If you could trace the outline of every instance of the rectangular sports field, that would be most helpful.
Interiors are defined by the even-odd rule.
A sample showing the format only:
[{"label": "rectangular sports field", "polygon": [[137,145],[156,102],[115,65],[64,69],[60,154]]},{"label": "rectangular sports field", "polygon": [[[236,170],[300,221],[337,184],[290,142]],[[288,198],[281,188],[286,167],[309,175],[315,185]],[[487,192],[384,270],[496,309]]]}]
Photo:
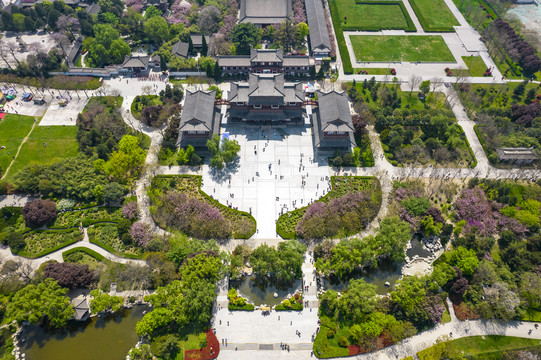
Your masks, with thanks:
[{"label": "rectangular sports field", "polygon": [[422,26],[425,31],[442,32],[453,32],[454,30],[453,26],[459,26],[460,24],[448,7],[444,0],[409,0],[411,5],[414,10],[417,17]]},{"label": "rectangular sports field", "polygon": [[419,36],[411,35],[394,35],[390,36],[386,35],[355,35],[350,37],[355,56],[357,60],[365,62],[387,62],[391,61],[422,62],[456,62],[456,61],[441,35],[423,35]]},{"label": "rectangular sports field", "polygon": [[20,152],[12,166],[7,177],[12,180],[16,173],[26,166],[33,163],[46,164],[63,158],[74,157],[78,156],[77,130],[77,126],[36,126],[27,140],[23,145]]},{"label": "rectangular sports field", "polygon": [[396,3],[383,4],[379,3],[371,4],[367,3],[357,4],[355,0],[335,0],[338,9],[339,17],[343,30],[367,30],[394,29],[407,29],[408,23],[400,6]]},{"label": "rectangular sports field", "polygon": [[13,114],[6,114],[4,118],[0,122],[0,147],[6,147],[0,150],[0,177],[2,176],[11,162],[24,138],[28,134],[34,123],[34,118],[32,117]]}]

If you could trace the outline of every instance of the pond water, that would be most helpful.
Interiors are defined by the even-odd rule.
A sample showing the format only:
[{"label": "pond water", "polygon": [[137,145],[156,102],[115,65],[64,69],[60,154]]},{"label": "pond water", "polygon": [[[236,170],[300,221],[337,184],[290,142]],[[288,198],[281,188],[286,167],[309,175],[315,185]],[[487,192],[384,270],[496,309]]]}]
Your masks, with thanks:
[{"label": "pond water", "polygon": [[[400,279],[402,264],[394,264],[392,265],[383,266],[374,271],[366,272],[359,272],[346,279],[342,280],[332,277],[323,279],[323,290],[333,290],[339,292],[343,292],[347,289],[350,279],[363,279],[368,283],[375,285],[377,287],[376,292],[380,295],[384,295],[393,290],[396,281]],[[386,286],[384,282],[389,282],[391,286]]]},{"label": "pond water", "polygon": [[84,360],[120,360],[125,359],[127,353],[137,342],[139,338],[136,333],[135,328],[136,323],[143,317],[143,313],[150,308],[140,304],[132,309],[125,309],[105,318],[93,318],[83,322],[70,321],[65,329],[45,329],[37,325],[27,326],[20,335],[27,341],[21,345],[21,352],[26,354],[26,360],[67,360],[71,359]]},{"label": "pond water", "polygon": [[416,234],[411,240],[411,246],[410,248],[406,250],[406,256],[412,260],[415,255],[419,257],[428,257],[432,255],[433,253],[425,248],[423,246],[421,239],[422,239],[422,235]]},{"label": "pond water", "polygon": [[[254,275],[243,276],[240,280],[230,280],[230,288],[235,288],[241,296],[247,298],[249,302],[257,306],[264,304],[270,306],[278,305],[290,294],[292,295],[297,291],[301,290],[302,284],[301,280],[295,280],[293,283],[282,286],[269,282],[266,278],[260,278]],[[278,293],[278,298],[274,298],[273,293]]]}]

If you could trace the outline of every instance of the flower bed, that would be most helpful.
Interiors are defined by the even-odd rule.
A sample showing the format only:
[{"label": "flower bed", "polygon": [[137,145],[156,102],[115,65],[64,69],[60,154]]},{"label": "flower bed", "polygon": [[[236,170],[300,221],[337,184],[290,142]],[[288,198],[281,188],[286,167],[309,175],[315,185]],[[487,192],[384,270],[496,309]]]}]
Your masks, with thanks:
[{"label": "flower bed", "polygon": [[369,197],[371,201],[377,203],[377,209],[372,208],[375,217],[381,203],[381,188],[378,180],[373,177],[357,177],[347,176],[341,177],[333,176],[331,178],[332,190],[313,204],[284,214],[279,217],[276,227],[278,234],[285,239],[291,239],[296,238],[299,234],[297,230],[299,223],[305,219],[305,215],[308,210],[315,206],[320,207],[324,204],[329,204],[331,200],[341,198],[347,195],[359,194],[363,194]]},{"label": "flower bed", "polygon": [[[153,179],[149,195],[151,202],[151,212],[156,223],[160,226],[165,228],[169,227],[179,229],[191,236],[205,238],[204,233],[206,232],[219,234],[220,236],[211,236],[211,238],[228,237],[247,239],[255,233],[256,229],[255,219],[250,214],[226,206],[213,199],[200,189],[202,176],[176,176],[160,175]],[[188,208],[189,212],[183,210],[182,214],[174,214],[178,207],[173,206],[173,200],[179,200],[184,207]],[[182,225],[177,223],[180,217],[191,217],[190,221],[184,221]],[[196,222],[202,224],[199,228],[193,229]],[[205,218],[211,218],[216,221],[209,221]],[[203,227],[210,227],[204,231]]]},{"label": "flower bed", "polygon": [[285,299],[282,303],[276,306],[275,307],[275,311],[302,311],[303,309],[303,299],[302,295],[297,293],[289,299]]},{"label": "flower bed", "polygon": [[119,207],[94,207],[82,210],[59,213],[53,224],[52,223],[51,228],[64,228],[74,226],[78,226],[82,223],[84,227],[99,222],[117,222],[122,220],[122,214]]},{"label": "flower bed", "polygon": [[89,241],[105,249],[106,250],[119,256],[131,258],[140,258],[142,251],[135,246],[131,245],[130,246],[123,244],[118,235],[117,226],[108,224],[97,224],[88,228],[88,233]]},{"label": "flower bed", "polygon": [[215,335],[211,329],[205,331],[207,338],[207,346],[202,349],[187,350],[184,354],[184,360],[208,360],[217,358],[219,354],[220,350],[220,345]]},{"label": "flower bed", "polygon": [[72,229],[62,230],[38,230],[29,232],[25,234],[25,238],[26,246],[23,251],[19,252],[19,255],[34,258],[40,257],[79,241],[83,240],[83,234],[76,228]]}]

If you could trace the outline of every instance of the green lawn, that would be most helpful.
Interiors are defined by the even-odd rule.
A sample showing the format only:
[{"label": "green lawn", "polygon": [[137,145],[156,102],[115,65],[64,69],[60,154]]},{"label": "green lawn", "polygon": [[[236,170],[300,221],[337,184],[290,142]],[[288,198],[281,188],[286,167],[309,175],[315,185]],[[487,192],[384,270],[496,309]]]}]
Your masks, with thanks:
[{"label": "green lawn", "polygon": [[12,166],[8,175],[8,180],[13,178],[17,172],[26,166],[32,163],[46,164],[62,158],[76,157],[78,153],[78,144],[76,138],[77,130],[77,126],[36,126],[27,140],[23,145],[19,154]]},{"label": "green lawn", "polygon": [[485,337],[478,336],[468,337],[438,344],[417,353],[421,360],[433,360],[440,359],[445,354],[446,358],[454,359],[457,358],[462,358],[474,355],[502,352],[502,351],[529,347],[539,345],[539,340],[526,338],[512,337],[494,335],[496,336],[483,336]]},{"label": "green lawn", "polygon": [[[485,72],[487,68],[483,60],[480,56],[462,56],[462,58],[468,68],[465,72],[467,76],[476,77],[482,77]],[[462,69],[450,69],[455,74]]]},{"label": "green lawn", "polygon": [[[406,29],[409,25],[402,9],[399,3],[393,2],[386,4],[379,3],[375,4],[365,3],[359,4],[354,0],[336,0],[342,28],[345,30],[370,30],[375,31],[383,29]],[[410,24],[413,25],[411,21]]]},{"label": "green lawn", "polygon": [[5,149],[0,150],[0,177],[2,176],[13,159],[13,157],[16,153],[22,141],[28,134],[34,123],[34,118],[32,117],[12,114],[7,114],[0,122],[0,147],[5,145]]},{"label": "green lawn", "polygon": [[445,310],[443,314],[442,313],[441,321],[442,325],[444,323],[450,322],[452,320],[450,315],[446,307]]},{"label": "green lawn", "polygon": [[392,57],[392,61],[425,62],[455,62],[454,57],[441,36],[437,35],[421,36],[394,35],[390,36],[384,35],[356,35],[350,37],[356,59],[365,62],[389,62]]},{"label": "green lawn", "polygon": [[459,26],[459,23],[443,0],[410,0],[410,3],[416,14],[420,23],[425,31],[441,32],[444,31],[454,32],[453,26]]}]

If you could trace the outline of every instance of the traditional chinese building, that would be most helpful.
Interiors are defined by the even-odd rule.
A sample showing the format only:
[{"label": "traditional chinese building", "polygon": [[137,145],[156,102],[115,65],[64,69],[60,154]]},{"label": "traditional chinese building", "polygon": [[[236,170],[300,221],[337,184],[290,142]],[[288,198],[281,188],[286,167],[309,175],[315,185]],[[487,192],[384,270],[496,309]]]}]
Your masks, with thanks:
[{"label": "traditional chinese building", "polygon": [[333,91],[326,93],[317,90],[318,106],[312,111],[312,120],[314,131],[314,145],[317,150],[335,150],[339,149],[348,151],[355,146],[354,131],[348,100],[345,92],[340,93]]},{"label": "traditional chinese building", "polygon": [[304,99],[301,83],[293,83],[285,82],[284,74],[260,74],[250,73],[248,82],[235,82],[231,84],[231,88],[228,99],[230,107],[229,113],[230,119],[234,121],[239,120],[264,123],[269,122],[279,123],[292,121],[301,120],[303,111],[302,107]]},{"label": "traditional chinese building", "polygon": [[206,148],[207,140],[211,138],[215,134],[219,134],[220,118],[220,113],[219,108],[215,106],[215,101],[216,91],[208,91],[210,92],[201,91],[191,92],[187,90],[181,118],[181,122],[179,126],[179,136],[177,142],[177,146],[184,147],[191,144],[195,148]]}]

